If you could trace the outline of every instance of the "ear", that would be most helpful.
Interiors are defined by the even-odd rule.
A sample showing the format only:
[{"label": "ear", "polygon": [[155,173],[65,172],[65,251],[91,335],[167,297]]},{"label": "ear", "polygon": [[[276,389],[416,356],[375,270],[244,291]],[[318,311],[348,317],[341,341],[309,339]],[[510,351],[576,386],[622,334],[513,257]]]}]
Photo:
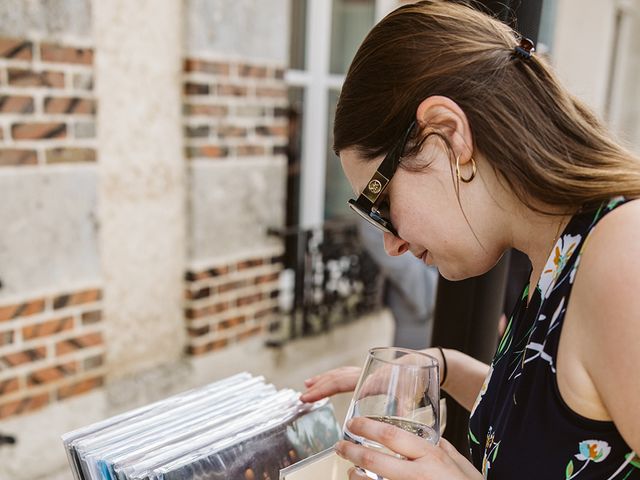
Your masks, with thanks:
[{"label": "ear", "polygon": [[419,105],[416,112],[416,120],[422,129],[435,129],[447,137],[453,149],[455,157],[459,157],[460,164],[465,164],[470,160],[473,154],[473,140],[467,117],[466,115],[456,102],[445,96],[430,96],[422,101]]}]

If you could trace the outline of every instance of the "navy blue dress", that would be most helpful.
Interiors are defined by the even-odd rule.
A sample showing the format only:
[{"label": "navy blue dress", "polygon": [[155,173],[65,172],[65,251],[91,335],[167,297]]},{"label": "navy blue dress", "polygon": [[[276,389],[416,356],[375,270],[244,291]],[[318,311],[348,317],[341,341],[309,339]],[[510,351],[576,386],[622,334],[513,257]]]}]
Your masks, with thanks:
[{"label": "navy blue dress", "polygon": [[491,365],[490,371],[471,415],[469,437],[473,463],[487,479],[498,480],[574,480],[640,479],[640,459],[624,441],[613,422],[587,419],[572,411],[564,402],[559,393],[555,367],[561,330],[583,247],[592,229],[601,218],[625,201],[621,196],[595,209],[580,212],[572,218],[555,245],[528,306],[529,285],[527,285],[514,309]]}]

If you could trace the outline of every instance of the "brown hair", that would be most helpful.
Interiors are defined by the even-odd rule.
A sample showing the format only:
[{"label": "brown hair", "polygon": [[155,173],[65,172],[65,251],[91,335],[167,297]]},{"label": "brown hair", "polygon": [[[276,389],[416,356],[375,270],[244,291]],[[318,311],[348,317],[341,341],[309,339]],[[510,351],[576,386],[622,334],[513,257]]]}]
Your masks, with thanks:
[{"label": "brown hair", "polygon": [[[636,157],[615,142],[593,113],[580,101],[565,90],[543,59],[533,56],[528,60],[514,56],[514,48],[518,43],[517,34],[508,26],[468,5],[441,0],[427,0],[401,7],[390,14],[372,29],[358,50],[348,72],[338,103],[334,127],[334,151],[355,146],[366,159],[373,159],[387,152],[410,124],[421,101],[432,95],[446,96],[456,102],[466,114],[473,134],[474,148],[483,154],[520,200],[530,208],[540,212],[539,203],[564,207],[570,211],[597,204],[614,196],[640,197],[640,163]],[[416,155],[424,139],[414,142],[405,156]]]}]

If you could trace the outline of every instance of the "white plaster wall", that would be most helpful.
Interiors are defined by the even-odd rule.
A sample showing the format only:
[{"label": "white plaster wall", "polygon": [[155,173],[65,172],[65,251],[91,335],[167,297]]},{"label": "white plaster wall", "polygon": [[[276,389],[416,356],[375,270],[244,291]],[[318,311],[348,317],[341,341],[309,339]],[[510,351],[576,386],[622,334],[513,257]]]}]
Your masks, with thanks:
[{"label": "white plaster wall", "polygon": [[174,0],[111,0],[92,4],[95,44],[96,95],[99,103],[97,132],[99,145],[99,204],[101,223],[100,245],[105,284],[104,293],[104,310],[109,374],[112,379],[179,358],[184,344],[182,305],[181,301],[185,255],[185,172],[182,148],[181,86],[182,36],[182,3]]},{"label": "white plaster wall", "polygon": [[569,90],[584,100],[601,116],[605,111],[615,21],[615,2],[611,0],[558,0],[553,49],[553,62],[559,75]]},{"label": "white plaster wall", "polygon": [[0,299],[8,301],[10,297],[21,297],[52,289],[68,288],[80,284],[98,284],[101,276],[97,244],[96,191],[97,174],[95,165],[40,168],[0,168],[0,224],[4,226],[0,239],[0,279],[3,285],[0,291]]},{"label": "white plaster wall", "polygon": [[[328,334],[292,342],[280,349],[269,349],[263,346],[263,340],[257,338],[234,346],[219,353],[154,369],[113,382],[104,389],[54,405],[37,413],[2,422],[1,427],[3,433],[16,435],[18,442],[15,446],[5,446],[0,449],[0,480],[71,480],[71,475],[60,437],[64,433],[184,390],[209,383],[242,371],[265,376],[266,381],[282,388],[288,387],[300,391],[304,389],[303,382],[305,378],[329,369],[346,365],[362,365],[368,349],[374,346],[390,345],[394,321],[387,310],[365,317],[355,323],[337,328]],[[350,394],[342,394],[333,398],[337,418],[342,422],[350,399]]]},{"label": "white plaster wall", "polygon": [[253,252],[281,248],[282,242],[277,238],[267,236],[267,228],[282,226],[284,222],[286,188],[285,183],[285,159],[281,157],[260,159],[234,159],[214,162],[194,161],[190,170],[189,188],[190,204],[189,260],[193,263],[219,262],[221,257],[228,258],[240,255],[250,257]]},{"label": "white plaster wall", "polygon": [[28,35],[42,36],[52,40],[89,38],[91,33],[91,0],[1,0],[0,5],[0,34],[7,36],[14,36],[18,37]]},{"label": "white plaster wall", "polygon": [[190,55],[213,52],[232,57],[243,57],[247,59],[272,61],[282,64],[288,63],[288,41],[290,0],[186,0],[185,4],[186,16],[186,48]]}]

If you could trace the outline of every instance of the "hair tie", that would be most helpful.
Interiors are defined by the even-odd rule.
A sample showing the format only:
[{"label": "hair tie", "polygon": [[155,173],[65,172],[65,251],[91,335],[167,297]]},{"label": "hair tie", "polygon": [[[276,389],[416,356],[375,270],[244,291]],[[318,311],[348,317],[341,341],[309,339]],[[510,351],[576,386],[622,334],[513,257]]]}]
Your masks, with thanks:
[{"label": "hair tie", "polygon": [[441,388],[444,384],[446,380],[447,376],[447,363],[445,355],[443,349],[438,346],[434,348],[438,349],[442,357],[443,361],[441,366],[442,368],[442,374],[440,380],[440,386]]},{"label": "hair tie", "polygon": [[514,54],[528,61],[531,57],[533,52],[535,52],[535,46],[532,40],[525,37],[521,37],[519,45],[514,48]]}]

